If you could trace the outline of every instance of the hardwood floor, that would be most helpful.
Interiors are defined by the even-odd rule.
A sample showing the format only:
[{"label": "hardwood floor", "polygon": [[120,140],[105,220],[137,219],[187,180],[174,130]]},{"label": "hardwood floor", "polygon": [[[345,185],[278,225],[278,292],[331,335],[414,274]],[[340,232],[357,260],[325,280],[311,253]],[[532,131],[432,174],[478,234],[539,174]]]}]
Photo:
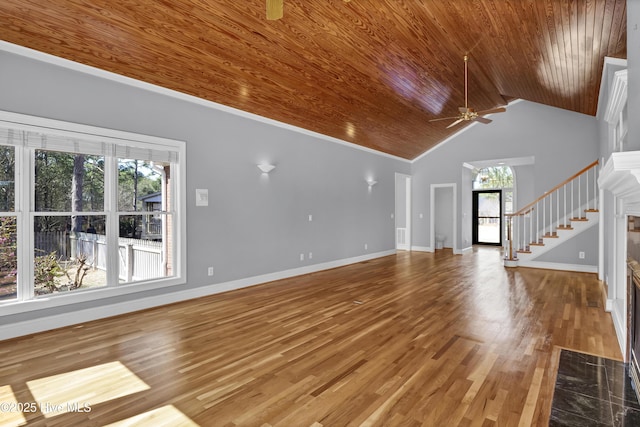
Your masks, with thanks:
[{"label": "hardwood floor", "polygon": [[[285,426],[512,426],[547,425],[560,347],[621,360],[610,314],[603,312],[599,283],[594,274],[502,267],[499,250],[479,247],[471,254],[456,257],[446,250],[435,253],[404,253],[344,267],[16,339],[0,342],[0,402],[5,411],[0,413],[0,425],[4,425],[101,426],[136,418],[116,425]],[[38,403],[33,412],[18,413],[10,403]],[[67,412],[67,404],[79,404],[75,412]]]}]

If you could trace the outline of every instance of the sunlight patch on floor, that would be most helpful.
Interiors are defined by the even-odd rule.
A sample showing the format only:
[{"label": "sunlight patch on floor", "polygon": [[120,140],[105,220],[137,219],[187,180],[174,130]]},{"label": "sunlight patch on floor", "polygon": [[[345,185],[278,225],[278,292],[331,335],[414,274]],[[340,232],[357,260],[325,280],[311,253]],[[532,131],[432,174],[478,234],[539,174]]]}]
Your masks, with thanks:
[{"label": "sunlight patch on floor", "polygon": [[22,412],[24,408],[18,402],[10,385],[3,386],[0,386],[0,426],[13,427],[27,425],[26,420]]},{"label": "sunlight patch on floor", "polygon": [[119,361],[112,362],[26,382],[45,417],[50,417],[73,411],[78,408],[88,407],[146,390],[150,388],[146,383],[139,378]]}]

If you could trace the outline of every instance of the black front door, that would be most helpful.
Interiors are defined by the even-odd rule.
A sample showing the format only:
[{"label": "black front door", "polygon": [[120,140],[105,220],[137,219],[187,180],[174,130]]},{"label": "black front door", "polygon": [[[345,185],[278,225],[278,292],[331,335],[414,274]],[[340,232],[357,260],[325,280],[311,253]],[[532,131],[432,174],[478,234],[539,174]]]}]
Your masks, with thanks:
[{"label": "black front door", "polygon": [[501,245],[502,241],[502,190],[474,190],[473,195],[473,244]]}]

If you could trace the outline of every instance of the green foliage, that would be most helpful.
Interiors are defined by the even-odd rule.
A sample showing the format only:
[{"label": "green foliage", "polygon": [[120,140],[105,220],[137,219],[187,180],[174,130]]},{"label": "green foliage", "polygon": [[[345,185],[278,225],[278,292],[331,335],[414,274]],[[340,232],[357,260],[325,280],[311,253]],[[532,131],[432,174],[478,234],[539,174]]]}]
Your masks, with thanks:
[{"label": "green foliage", "polygon": [[510,167],[506,166],[497,166],[495,167],[489,167],[481,169],[478,173],[474,182],[474,189],[488,189],[513,188],[513,175]]},{"label": "green foliage", "polygon": [[14,209],[15,195],[15,162],[14,147],[0,146],[0,211],[11,211]]},{"label": "green foliage", "polygon": [[[81,183],[79,192],[81,196],[80,211],[88,212],[104,210],[104,158],[100,156],[82,155],[84,168],[80,172],[82,176],[74,175],[74,160],[80,155],[53,151],[37,150],[35,154],[35,207],[38,212],[71,212],[76,201],[73,195],[74,183]],[[125,211],[143,211],[143,204],[139,199],[143,196],[161,191],[160,175],[154,171],[149,163],[139,160],[125,159],[118,162],[118,193],[119,209]],[[36,222],[36,231],[52,231],[63,230],[68,227],[68,217],[52,216],[39,216]],[[2,154],[0,150],[0,181],[2,178]],[[0,208],[2,205],[2,195],[0,186]],[[128,228],[135,229],[135,224],[130,224]],[[83,225],[78,231],[88,225]],[[13,176],[13,168],[10,175]]]},{"label": "green foliage", "polygon": [[161,191],[161,182],[160,177],[157,172],[152,169],[150,163],[137,160],[126,159],[120,160],[118,168],[119,172],[118,181],[118,187],[119,191],[118,198],[119,211],[141,211],[143,207],[140,198],[146,195]]},{"label": "green foliage", "polygon": [[51,293],[57,290],[56,282],[56,278],[62,276],[64,273],[58,262],[56,253],[55,251],[45,255],[35,257],[34,268],[34,279],[36,286],[41,286],[46,289],[46,293]]},{"label": "green foliage", "polygon": [[14,217],[0,217],[0,285],[10,283],[15,284],[15,277],[17,270],[17,242],[16,221]]},{"label": "green foliage", "polygon": [[[79,256],[75,261],[67,262],[63,262],[59,260],[55,251],[45,255],[35,257],[34,272],[35,286],[40,288],[39,293],[45,294],[65,290],[72,290],[80,288],[89,268],[87,265],[87,259],[85,255]],[[69,269],[74,269],[74,278],[69,273]],[[66,276],[67,282],[63,281]]]}]

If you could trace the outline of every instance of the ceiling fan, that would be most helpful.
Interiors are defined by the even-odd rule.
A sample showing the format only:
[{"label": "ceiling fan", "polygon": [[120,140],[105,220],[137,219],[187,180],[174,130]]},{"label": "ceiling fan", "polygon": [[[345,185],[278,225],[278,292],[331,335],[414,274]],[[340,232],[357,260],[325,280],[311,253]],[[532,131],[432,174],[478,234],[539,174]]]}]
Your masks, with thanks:
[{"label": "ceiling fan", "polygon": [[468,56],[464,55],[464,88],[465,102],[464,107],[458,107],[459,113],[457,116],[440,118],[429,120],[431,122],[456,119],[446,128],[450,128],[464,121],[477,121],[481,123],[487,124],[493,121],[482,116],[489,114],[501,113],[506,111],[505,107],[501,107],[477,112],[472,108],[468,107]]}]

